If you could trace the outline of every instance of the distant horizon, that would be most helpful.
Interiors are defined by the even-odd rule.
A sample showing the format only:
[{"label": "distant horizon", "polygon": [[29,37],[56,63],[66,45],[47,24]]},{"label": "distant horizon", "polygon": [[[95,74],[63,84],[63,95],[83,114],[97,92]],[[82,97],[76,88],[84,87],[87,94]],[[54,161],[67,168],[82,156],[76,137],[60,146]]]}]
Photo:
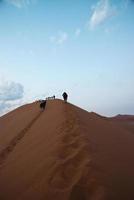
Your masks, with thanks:
[{"label": "distant horizon", "polygon": [[134,47],[134,0],[93,0],[89,1],[75,0],[58,0],[52,1],[48,0],[44,1],[38,0],[0,0],[0,28],[1,26],[0,36],[0,116],[18,106],[22,105],[27,102],[31,102],[36,99],[44,98],[47,96],[57,95],[55,96],[62,99],[62,94],[65,90],[69,95],[69,101],[74,104],[88,111],[92,111],[104,116],[114,116],[120,114],[134,115],[134,95],[133,91],[134,79],[134,61],[133,57]]}]

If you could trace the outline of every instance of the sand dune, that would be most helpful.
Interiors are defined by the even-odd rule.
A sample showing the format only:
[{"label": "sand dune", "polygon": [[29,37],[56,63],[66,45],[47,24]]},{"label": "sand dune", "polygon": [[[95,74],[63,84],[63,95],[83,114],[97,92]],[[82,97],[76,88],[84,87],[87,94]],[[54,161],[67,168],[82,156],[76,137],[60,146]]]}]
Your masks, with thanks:
[{"label": "sand dune", "polygon": [[133,187],[134,183],[134,161],[133,157],[134,147],[134,134],[130,131],[121,126],[94,113],[87,112],[73,105],[67,103],[67,104],[60,100],[51,100],[47,102],[46,110],[44,112],[40,111],[38,103],[35,103],[23,106],[0,118],[0,200],[53,200],[124,200],[134,200],[134,194]]},{"label": "sand dune", "polygon": [[116,116],[108,119],[110,120],[116,124],[120,125],[121,126],[127,130],[132,132],[133,134],[134,132],[134,115],[118,115]]}]

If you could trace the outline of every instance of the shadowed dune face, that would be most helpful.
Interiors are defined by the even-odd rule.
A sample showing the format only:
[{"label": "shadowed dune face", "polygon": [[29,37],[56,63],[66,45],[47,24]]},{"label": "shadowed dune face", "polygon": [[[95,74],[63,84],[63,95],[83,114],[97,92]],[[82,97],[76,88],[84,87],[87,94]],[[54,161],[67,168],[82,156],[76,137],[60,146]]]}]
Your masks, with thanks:
[{"label": "shadowed dune face", "polygon": [[47,102],[45,111],[41,111],[38,103],[35,103],[24,106],[0,118],[0,200],[9,200],[13,199],[30,200],[28,199],[37,200],[49,199],[62,200],[114,200],[125,199],[134,200],[134,195],[133,187],[134,183],[134,162],[133,158],[134,146],[134,135],[129,131],[106,119],[102,118],[98,115],[94,113],[89,113],[77,107],[59,100],[47,101]]}]

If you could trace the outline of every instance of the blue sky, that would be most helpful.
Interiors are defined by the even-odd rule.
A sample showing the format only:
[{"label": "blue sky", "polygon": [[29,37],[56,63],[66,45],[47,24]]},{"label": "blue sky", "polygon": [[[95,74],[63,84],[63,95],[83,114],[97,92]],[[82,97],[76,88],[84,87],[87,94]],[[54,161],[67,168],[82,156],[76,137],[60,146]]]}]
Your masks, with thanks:
[{"label": "blue sky", "polygon": [[69,101],[89,111],[93,111],[103,115],[109,116],[119,114],[134,114],[134,93],[133,91],[134,79],[134,1],[133,0],[49,0],[1,0],[0,3],[0,115],[10,110],[14,107],[33,100],[38,99],[55,94],[60,99],[63,91],[67,91],[69,95]]}]

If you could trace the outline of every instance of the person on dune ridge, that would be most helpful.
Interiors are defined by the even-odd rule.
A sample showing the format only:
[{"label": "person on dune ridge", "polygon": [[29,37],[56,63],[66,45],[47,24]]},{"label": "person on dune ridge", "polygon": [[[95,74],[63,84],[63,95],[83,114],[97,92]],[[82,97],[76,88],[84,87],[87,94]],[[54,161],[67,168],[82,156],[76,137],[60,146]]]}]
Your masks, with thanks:
[{"label": "person on dune ridge", "polygon": [[40,108],[43,110],[41,111],[45,110],[47,100],[46,102],[46,100],[42,100],[40,104]]},{"label": "person on dune ridge", "polygon": [[68,96],[68,95],[65,91],[62,95],[65,102],[67,102]]}]

